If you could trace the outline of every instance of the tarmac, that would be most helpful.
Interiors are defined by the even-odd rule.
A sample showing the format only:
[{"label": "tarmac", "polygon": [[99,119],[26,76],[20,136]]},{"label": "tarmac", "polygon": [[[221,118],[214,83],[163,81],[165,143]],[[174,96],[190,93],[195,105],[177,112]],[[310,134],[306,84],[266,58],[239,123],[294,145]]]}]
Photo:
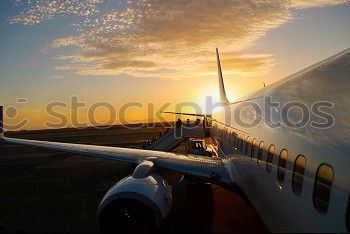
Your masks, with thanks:
[{"label": "tarmac", "polygon": [[[132,172],[136,165],[115,161],[88,157],[81,155],[58,152],[39,148],[1,143],[0,144],[0,232],[46,232],[61,233],[65,232],[84,233],[94,233],[99,231],[96,215],[96,210],[102,198],[111,186]],[[212,184],[199,185],[192,183],[190,179],[185,179],[179,184],[175,186],[173,191],[174,205],[171,213],[165,222],[162,231],[170,233],[179,232],[268,232],[254,208],[244,196],[238,187],[228,190]],[[97,129],[93,128],[10,132],[5,134],[9,137],[13,137],[51,141],[100,145],[136,148],[141,148],[144,141],[158,135],[164,128],[160,125],[156,125],[155,128],[145,128],[131,129],[120,126],[114,126],[108,129]]]}]

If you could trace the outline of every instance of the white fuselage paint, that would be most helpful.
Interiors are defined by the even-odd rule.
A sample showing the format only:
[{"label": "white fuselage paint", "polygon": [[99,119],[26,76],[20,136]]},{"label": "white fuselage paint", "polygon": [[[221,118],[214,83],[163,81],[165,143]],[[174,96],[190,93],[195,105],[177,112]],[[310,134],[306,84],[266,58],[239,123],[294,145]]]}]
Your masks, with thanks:
[{"label": "white fuselage paint", "polygon": [[[213,115],[210,133],[218,142],[220,154],[230,173],[232,181],[236,181],[244,191],[258,212],[270,231],[305,232],[348,232],[347,225],[347,216],[350,182],[350,160],[349,156],[350,148],[350,123],[349,119],[350,109],[350,49],[293,75],[242,99],[247,99],[257,97],[271,97],[273,102],[280,102],[280,107],[273,109],[273,122],[279,121],[281,108],[284,104],[294,101],[302,102],[311,108],[312,104],[318,101],[325,101],[334,103],[334,108],[324,110],[334,117],[334,125],[326,129],[318,129],[310,126],[311,121],[323,122],[311,114],[310,119],[304,127],[297,129],[287,127],[271,128],[264,123],[265,117],[263,113],[260,123],[253,127],[243,127],[235,122],[234,113],[240,105],[228,105],[221,111]],[[329,201],[328,213],[324,214],[319,213],[315,208],[313,202],[313,192],[317,168],[324,163],[330,165],[335,173]],[[256,156],[252,161],[251,157],[243,154],[233,146],[233,133],[244,134],[244,139],[248,136],[257,140],[257,149],[260,142],[264,141],[264,149],[261,164],[258,164]],[[306,159],[306,167],[301,195],[296,195],[292,189],[292,177],[295,160],[298,155],[304,155]],[[287,149],[288,157],[284,182],[280,183],[277,178],[278,157],[282,149]],[[267,150],[270,145],[275,145],[275,150],[271,174],[266,170]],[[269,107],[263,104],[264,99],[260,98],[249,102],[259,104],[264,110]],[[291,109],[292,115],[298,116],[297,110]],[[248,122],[247,118],[242,120]]]}]

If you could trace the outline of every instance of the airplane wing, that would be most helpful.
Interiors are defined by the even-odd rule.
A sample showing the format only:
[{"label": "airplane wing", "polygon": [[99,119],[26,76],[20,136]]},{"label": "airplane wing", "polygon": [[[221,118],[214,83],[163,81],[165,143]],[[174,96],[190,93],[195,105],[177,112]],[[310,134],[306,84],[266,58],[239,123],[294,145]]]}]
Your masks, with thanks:
[{"label": "airplane wing", "polygon": [[[76,144],[53,142],[42,141],[21,139],[9,138],[4,137],[3,130],[3,107],[0,105],[0,141],[17,144],[21,144],[26,145],[51,149],[61,151],[81,154],[89,156],[122,161],[139,164],[146,160],[148,161],[152,161],[156,167],[168,169],[188,175],[196,176],[208,179],[218,183],[229,184],[233,181],[222,160],[218,158],[211,158],[202,156],[184,155],[166,152],[132,149],[113,147],[109,147],[89,145]],[[217,56],[219,72],[219,79],[221,100],[227,104],[229,103],[226,97],[223,81],[219,56],[217,49]],[[210,115],[200,115],[184,113],[175,113],[195,116],[210,117]]]},{"label": "airplane wing", "polygon": [[196,114],[192,113],[176,112],[163,112],[161,113],[168,114],[183,115],[191,116],[204,117],[210,117],[213,115],[209,114]]},{"label": "airplane wing", "polygon": [[148,161],[152,161],[156,167],[173,170],[184,174],[205,178],[214,182],[226,184],[231,183],[231,180],[229,175],[222,160],[217,158],[213,158],[191,155],[184,155],[167,152],[163,152],[146,150],[99,146],[78,144],[65,143],[31,140],[11,138],[4,137],[0,133],[0,139],[4,142],[39,147],[60,151],[80,154],[89,156],[121,161],[139,164],[146,160]]}]

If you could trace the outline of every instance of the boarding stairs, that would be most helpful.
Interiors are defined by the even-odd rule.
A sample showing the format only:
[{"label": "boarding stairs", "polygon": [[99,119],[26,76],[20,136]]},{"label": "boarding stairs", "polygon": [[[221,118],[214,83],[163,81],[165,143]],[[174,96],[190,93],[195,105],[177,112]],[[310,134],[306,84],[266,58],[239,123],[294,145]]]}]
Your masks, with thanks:
[{"label": "boarding stairs", "polygon": [[183,126],[179,127],[175,127],[170,129],[157,139],[145,148],[145,149],[149,150],[162,151],[168,152],[172,150],[182,143],[184,141],[191,137],[205,137],[205,130],[203,126]]}]

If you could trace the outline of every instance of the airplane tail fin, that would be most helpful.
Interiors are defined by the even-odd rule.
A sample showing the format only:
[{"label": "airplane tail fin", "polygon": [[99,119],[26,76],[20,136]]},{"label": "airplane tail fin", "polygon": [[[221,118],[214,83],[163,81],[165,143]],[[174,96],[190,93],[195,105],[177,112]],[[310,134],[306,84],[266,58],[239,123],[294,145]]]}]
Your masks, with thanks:
[{"label": "airplane tail fin", "polygon": [[217,61],[218,69],[218,78],[219,86],[220,98],[220,102],[221,102],[226,105],[230,103],[229,102],[227,98],[224,84],[223,77],[222,73],[220,60],[218,48],[216,48]]},{"label": "airplane tail fin", "polygon": [[4,134],[3,131],[4,133],[3,128],[3,106],[0,106],[0,139],[4,137]]}]

